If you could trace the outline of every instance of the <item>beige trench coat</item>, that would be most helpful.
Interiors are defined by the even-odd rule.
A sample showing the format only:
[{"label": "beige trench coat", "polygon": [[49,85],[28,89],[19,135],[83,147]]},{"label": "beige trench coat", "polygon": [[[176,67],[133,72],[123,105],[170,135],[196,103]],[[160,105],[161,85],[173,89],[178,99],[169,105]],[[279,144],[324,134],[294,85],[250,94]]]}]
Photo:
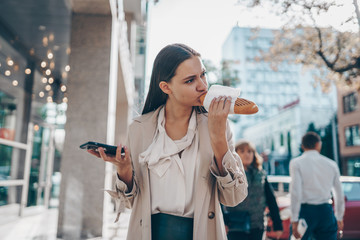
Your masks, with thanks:
[{"label": "beige trench coat", "polygon": [[[232,179],[229,183],[225,184],[219,183],[211,172],[210,167],[214,173],[218,175],[217,167],[215,167],[214,156],[211,145],[208,131],[207,116],[203,114],[198,114],[197,117],[199,136],[200,166],[197,171],[195,191],[194,231],[193,240],[218,240],[227,239],[220,204],[221,203],[227,206],[235,206],[244,200],[247,195],[247,181],[243,166],[239,157],[234,150],[234,145],[232,139],[232,135],[228,125],[227,136],[230,151],[223,158],[229,158],[230,165],[226,166]],[[135,118],[129,128],[127,144],[130,150],[134,171],[134,177],[133,194],[127,197],[127,206],[132,208],[128,232],[127,239],[132,240],[151,240],[151,208],[150,197],[149,174],[147,164],[137,162],[139,154],[146,150],[152,142],[156,127],[159,108],[155,111]]]}]

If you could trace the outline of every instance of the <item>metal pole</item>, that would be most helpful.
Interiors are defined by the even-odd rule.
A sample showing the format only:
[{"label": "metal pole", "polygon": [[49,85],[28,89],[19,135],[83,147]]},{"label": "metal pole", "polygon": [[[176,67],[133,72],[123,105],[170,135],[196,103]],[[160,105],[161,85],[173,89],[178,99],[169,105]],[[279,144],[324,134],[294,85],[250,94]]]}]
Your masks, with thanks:
[{"label": "metal pole", "polygon": [[44,203],[45,208],[48,208],[49,206],[50,195],[52,184],[52,178],[51,180],[52,175],[54,158],[54,150],[55,152],[54,145],[54,135],[55,129],[52,125],[50,128],[49,126],[50,133],[48,150],[47,163],[47,168],[45,184]]},{"label": "metal pole", "polygon": [[19,216],[23,216],[23,211],[27,204],[28,192],[29,185],[29,181],[31,162],[33,143],[33,124],[30,122],[28,125],[27,145],[26,152],[25,160],[24,175],[24,184],[22,188],[21,200],[20,207]]},{"label": "metal pole", "polygon": [[332,135],[333,151],[334,159],[338,166],[339,166],[338,152],[337,143],[337,134],[336,127],[335,116],[336,116],[335,114],[332,118],[331,122],[332,128]]}]

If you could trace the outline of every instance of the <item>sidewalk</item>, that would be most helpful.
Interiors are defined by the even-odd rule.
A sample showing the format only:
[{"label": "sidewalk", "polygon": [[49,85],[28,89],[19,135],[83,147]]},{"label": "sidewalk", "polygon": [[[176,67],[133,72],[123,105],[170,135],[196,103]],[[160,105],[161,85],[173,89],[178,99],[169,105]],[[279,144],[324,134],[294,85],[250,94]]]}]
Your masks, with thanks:
[{"label": "sidewalk", "polygon": [[[28,213],[23,217],[12,217],[11,219],[4,216],[0,216],[0,240],[61,240],[56,237],[58,213],[58,209],[52,208],[53,209],[42,210],[39,214],[38,212]],[[107,224],[108,228],[104,230],[104,237],[93,238],[91,239],[114,240],[125,240],[127,235],[127,229],[130,216],[130,210],[128,210],[122,214],[118,222],[114,224],[115,213],[108,214]]]}]

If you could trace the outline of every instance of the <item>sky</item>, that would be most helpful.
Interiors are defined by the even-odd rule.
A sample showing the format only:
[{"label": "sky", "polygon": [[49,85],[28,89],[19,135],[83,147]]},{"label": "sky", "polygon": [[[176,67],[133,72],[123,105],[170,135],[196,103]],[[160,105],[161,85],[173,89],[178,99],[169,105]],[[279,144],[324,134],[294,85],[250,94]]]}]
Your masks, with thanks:
[{"label": "sky", "polygon": [[254,12],[236,4],[236,0],[159,0],[159,2],[150,9],[148,31],[148,58],[151,65],[157,53],[165,46],[172,43],[183,43],[188,45],[201,53],[203,59],[207,59],[212,61],[216,64],[221,60],[221,47],[234,26],[238,25],[244,27],[257,26],[261,24],[262,27],[280,27],[280,21],[263,10]]},{"label": "sky", "polygon": [[[188,45],[193,48],[201,54],[203,59],[210,60],[216,65],[220,67],[221,53],[222,45],[230,33],[232,28],[237,25],[241,27],[259,27],[275,29],[281,27],[284,22],[280,17],[270,12],[271,7],[265,6],[264,8],[250,9],[242,5],[237,4],[237,0],[159,0],[156,4],[151,6],[149,10],[148,33],[148,46],[146,70],[147,79],[149,79],[153,62],[158,52],[164,47],[169,44],[176,43],[183,43]],[[329,13],[327,18],[322,19],[325,25],[334,22],[334,26],[340,17],[345,18],[349,16],[347,13],[336,11]],[[350,3],[349,8],[340,11],[351,11],[353,7],[350,0],[337,0]]]}]

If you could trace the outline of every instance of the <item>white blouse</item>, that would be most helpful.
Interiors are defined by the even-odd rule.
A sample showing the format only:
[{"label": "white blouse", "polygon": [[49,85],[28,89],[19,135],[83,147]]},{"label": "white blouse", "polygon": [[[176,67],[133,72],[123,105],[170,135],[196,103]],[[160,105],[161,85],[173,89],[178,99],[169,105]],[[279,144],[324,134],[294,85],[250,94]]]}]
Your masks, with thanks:
[{"label": "white blouse", "polygon": [[194,213],[194,201],[193,201],[195,182],[195,174],[199,150],[199,137],[197,131],[196,111],[193,111],[189,123],[187,134],[181,140],[172,140],[167,134],[165,128],[165,109],[164,107],[159,111],[157,130],[152,143],[144,152],[140,154],[139,162],[147,162],[149,170],[151,195],[151,213],[154,214],[161,212],[186,217],[193,217]]}]

